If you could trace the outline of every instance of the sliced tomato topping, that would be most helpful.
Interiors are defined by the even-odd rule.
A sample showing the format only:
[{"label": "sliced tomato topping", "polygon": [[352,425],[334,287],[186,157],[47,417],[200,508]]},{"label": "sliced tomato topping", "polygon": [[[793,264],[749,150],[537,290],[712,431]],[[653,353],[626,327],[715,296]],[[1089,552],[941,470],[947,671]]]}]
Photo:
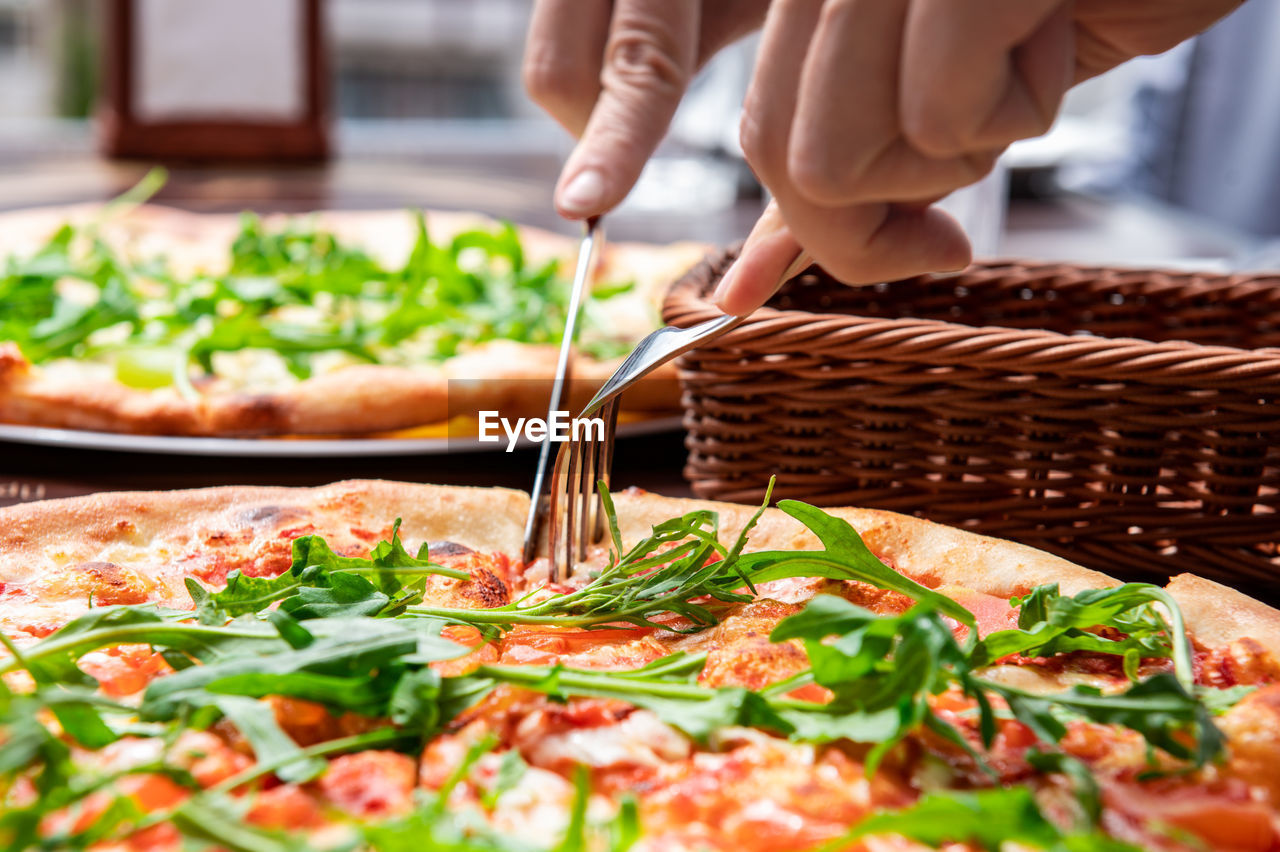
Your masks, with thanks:
[{"label": "sliced tomato topping", "polygon": [[245,818],[249,823],[267,828],[295,829],[300,828],[313,828],[323,824],[323,816],[318,803],[311,794],[293,784],[284,784],[258,793]]},{"label": "sliced tomato topping", "polygon": [[413,804],[412,795],[417,779],[417,768],[414,760],[409,756],[385,750],[371,750],[340,756],[333,759],[318,783],[323,797],[342,810],[360,817],[384,817],[404,813],[410,810]]},{"label": "sliced tomato topping", "polygon": [[1270,808],[1250,797],[1245,784],[1230,784],[1221,789],[1208,790],[1192,784],[1162,783],[1143,785],[1133,783],[1111,782],[1104,787],[1104,804],[1132,823],[1160,834],[1162,826],[1172,826],[1189,832],[1201,838],[1208,847],[1218,852],[1271,852],[1280,847],[1280,840]]}]

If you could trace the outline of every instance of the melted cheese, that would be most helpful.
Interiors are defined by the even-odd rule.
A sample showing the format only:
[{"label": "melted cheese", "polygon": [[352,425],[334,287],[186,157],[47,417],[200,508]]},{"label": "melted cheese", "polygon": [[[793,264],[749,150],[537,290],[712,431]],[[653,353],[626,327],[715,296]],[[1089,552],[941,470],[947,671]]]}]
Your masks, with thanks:
[{"label": "melted cheese", "polygon": [[597,768],[632,766],[658,767],[665,763],[687,758],[693,752],[690,741],[648,711],[636,711],[617,724],[605,727],[583,728],[537,737],[527,751],[526,758],[535,765],[564,767],[576,764]]}]

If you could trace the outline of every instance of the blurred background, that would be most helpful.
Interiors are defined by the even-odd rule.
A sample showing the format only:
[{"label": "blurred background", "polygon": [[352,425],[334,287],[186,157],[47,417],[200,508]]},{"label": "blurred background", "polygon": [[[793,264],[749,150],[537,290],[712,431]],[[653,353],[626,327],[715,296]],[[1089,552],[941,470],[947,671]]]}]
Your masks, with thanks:
[{"label": "blurred background", "polygon": [[[571,232],[550,210],[551,185],[572,140],[523,95],[519,70],[530,0],[47,0],[0,0],[0,209],[101,199],[128,187],[154,160],[170,163],[172,177],[157,200],[197,210],[415,206],[474,209]],[[1280,0],[1253,0],[1205,35],[1162,56],[1140,60],[1076,89],[1051,134],[1013,147],[995,176],[948,203],[970,230],[981,254],[1227,269],[1280,266],[1280,50]],[[744,236],[763,198],[736,150],[737,115],[755,47],[750,39],[723,54],[699,77],[658,157],[612,223],[615,235],[658,240],[689,238],[722,243]]]}]

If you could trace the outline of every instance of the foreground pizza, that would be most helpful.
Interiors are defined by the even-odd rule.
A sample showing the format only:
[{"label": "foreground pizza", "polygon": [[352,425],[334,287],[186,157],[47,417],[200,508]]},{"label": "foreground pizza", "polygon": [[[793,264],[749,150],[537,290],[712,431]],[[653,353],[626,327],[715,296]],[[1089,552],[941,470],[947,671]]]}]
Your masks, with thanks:
[{"label": "foreground pizza", "polygon": [[[399,211],[322,213],[291,219],[204,215],[146,206],[125,211],[91,207],[14,212],[0,216],[0,260],[0,422],[133,433],[224,436],[377,434],[475,416],[479,410],[500,410],[509,417],[544,415],[563,328],[576,241],[544,231],[502,224],[474,215]],[[704,248],[691,243],[661,246],[608,244],[595,271],[594,297],[586,308],[575,371],[577,401],[583,402],[640,338],[659,325],[658,305],[665,287],[702,256]],[[672,367],[628,395],[624,406],[636,411],[669,410],[678,396]]]},{"label": "foreground pizza", "polygon": [[110,495],[22,506],[0,511],[0,622],[9,654],[0,658],[0,841],[5,849],[179,850],[426,849],[792,850],[801,849],[1276,850],[1275,796],[1280,796],[1280,686],[1276,686],[1277,612],[1218,585],[1184,575],[1164,589],[1115,581],[1038,551],[879,511],[818,509],[786,501],[754,520],[751,508],[627,493],[616,496],[618,539],[565,586],[546,588],[544,567],[516,561],[527,497],[510,492],[355,481],[317,489],[237,489]]}]

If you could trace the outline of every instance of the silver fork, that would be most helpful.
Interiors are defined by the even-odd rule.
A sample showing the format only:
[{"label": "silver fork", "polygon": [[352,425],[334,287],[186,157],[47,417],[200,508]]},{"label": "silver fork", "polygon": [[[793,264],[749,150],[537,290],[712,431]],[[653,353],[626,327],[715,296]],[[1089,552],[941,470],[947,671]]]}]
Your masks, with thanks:
[{"label": "silver fork", "polygon": [[551,562],[551,581],[556,582],[565,577],[575,564],[585,559],[588,545],[600,541],[604,532],[604,513],[597,482],[609,486],[619,399],[625,390],[666,362],[729,331],[747,318],[725,315],[688,328],[664,327],[648,335],[605,383],[577,417],[575,423],[597,416],[593,421],[571,426],[568,438],[558,451],[550,483],[550,494],[548,543]]}]

